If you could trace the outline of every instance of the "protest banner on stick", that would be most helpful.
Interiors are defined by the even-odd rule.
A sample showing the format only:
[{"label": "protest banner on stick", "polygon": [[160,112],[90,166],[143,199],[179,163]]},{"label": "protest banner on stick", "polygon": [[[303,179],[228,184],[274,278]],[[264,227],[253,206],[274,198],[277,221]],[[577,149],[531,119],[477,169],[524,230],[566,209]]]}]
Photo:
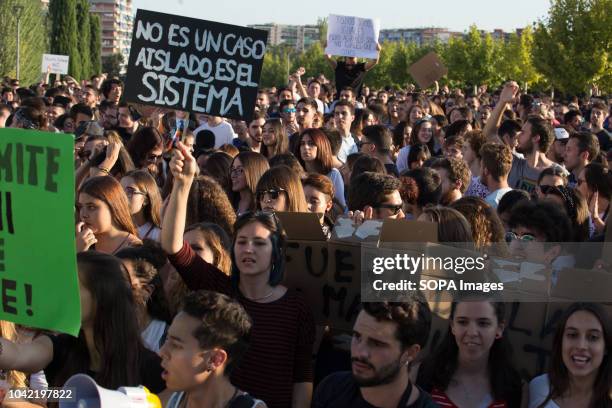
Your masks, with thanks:
[{"label": "protest banner on stick", "polygon": [[255,105],[259,80],[266,50],[267,32],[260,30],[139,9],[136,15],[127,72],[125,95],[127,101],[166,108],[238,119],[249,120],[252,116]]},{"label": "protest banner on stick", "polygon": [[80,302],[77,276],[74,217],[75,204],[73,155],[74,140],[72,135],[7,128],[0,131],[0,319],[10,321],[31,327],[47,329],[77,335],[80,327]]},{"label": "protest banner on stick", "polygon": [[43,54],[41,70],[42,73],[50,72],[58,74],[62,74],[67,75],[69,66],[69,56],[65,55]]}]

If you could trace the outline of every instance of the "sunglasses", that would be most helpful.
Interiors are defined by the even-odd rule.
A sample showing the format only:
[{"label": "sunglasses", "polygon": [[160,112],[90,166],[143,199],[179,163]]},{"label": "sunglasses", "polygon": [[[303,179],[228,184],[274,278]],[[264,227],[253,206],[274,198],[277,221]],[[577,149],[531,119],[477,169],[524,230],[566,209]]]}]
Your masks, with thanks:
[{"label": "sunglasses", "polygon": [[520,241],[524,243],[528,242],[532,242],[536,240],[535,236],[531,234],[526,234],[520,235],[520,236],[515,233],[511,231],[507,232],[505,237],[507,242],[509,243],[513,241]]},{"label": "sunglasses", "polygon": [[124,189],[127,196],[127,197],[131,197],[135,195],[141,195],[145,196],[148,195],[144,192],[142,192],[131,187],[127,187]]},{"label": "sunglasses", "polygon": [[297,110],[294,108],[286,108],[281,112],[286,113],[295,113]]},{"label": "sunglasses", "polygon": [[261,201],[267,195],[272,200],[277,200],[282,192],[285,192],[286,190],[282,188],[278,188],[274,189],[264,190],[258,191],[256,192],[256,196],[258,201]]},{"label": "sunglasses", "polygon": [[382,208],[391,210],[392,214],[395,215],[400,214],[398,213],[402,210],[403,206],[402,204],[395,205],[391,204],[381,204],[376,207],[377,208],[381,209]]},{"label": "sunglasses", "polygon": [[539,187],[542,194],[544,195],[551,194],[556,187],[555,186],[547,185],[540,185]]}]

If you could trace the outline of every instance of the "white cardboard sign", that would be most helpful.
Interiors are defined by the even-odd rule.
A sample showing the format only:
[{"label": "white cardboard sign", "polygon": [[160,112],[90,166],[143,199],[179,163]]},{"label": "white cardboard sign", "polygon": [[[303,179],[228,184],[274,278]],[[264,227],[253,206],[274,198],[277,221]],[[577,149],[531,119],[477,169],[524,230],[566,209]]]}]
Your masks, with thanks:
[{"label": "white cardboard sign", "polygon": [[328,21],[327,46],[325,50],[325,54],[353,57],[361,57],[371,59],[376,59],[379,53],[377,47],[380,29],[380,20],[329,14]]},{"label": "white cardboard sign", "polygon": [[41,69],[44,74],[48,71],[52,73],[68,74],[69,56],[61,55],[47,54],[43,54],[42,65]]}]

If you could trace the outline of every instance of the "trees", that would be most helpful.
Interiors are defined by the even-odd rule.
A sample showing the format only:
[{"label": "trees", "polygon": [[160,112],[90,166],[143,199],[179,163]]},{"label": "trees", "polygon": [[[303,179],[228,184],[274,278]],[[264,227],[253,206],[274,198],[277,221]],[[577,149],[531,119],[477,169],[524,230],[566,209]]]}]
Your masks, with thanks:
[{"label": "trees", "polygon": [[90,14],[89,18],[90,26],[90,41],[91,73],[94,74],[99,74],[102,72],[101,55],[101,28],[100,17],[95,14]]},{"label": "trees", "polygon": [[102,68],[103,72],[107,73],[109,77],[116,77],[120,76],[124,61],[124,56],[120,53],[116,53],[106,57],[102,58]]},{"label": "trees", "polygon": [[55,54],[66,55],[70,56],[69,67],[69,74],[77,79],[81,79],[81,59],[78,47],[77,33],[76,0],[50,0],[49,7],[49,16],[51,25],[50,32],[50,45],[51,53]]},{"label": "trees", "polygon": [[25,84],[31,84],[40,79],[42,55],[46,51],[47,43],[47,29],[46,19],[42,11],[42,2],[34,1],[12,0],[1,0],[0,5],[0,37],[1,41],[0,52],[0,74],[16,77],[16,47],[17,25],[14,8],[17,4],[23,6],[20,22],[20,80]]},{"label": "trees", "polygon": [[536,69],[533,60],[533,31],[529,26],[522,30],[520,37],[515,33],[511,34],[508,42],[501,45],[500,57],[496,65],[498,72],[503,79],[511,79],[517,81],[521,87],[528,88],[538,82],[542,81],[542,77]]},{"label": "trees", "polygon": [[81,77],[78,79],[88,79],[91,75],[92,71],[91,52],[91,43],[90,39],[91,35],[89,4],[88,0],[77,0],[76,19],[78,34],[77,43],[80,55],[81,73],[80,71]]},{"label": "trees", "polygon": [[612,17],[609,12],[612,8],[612,0],[553,0],[547,19],[538,21],[535,26],[533,55],[535,66],[550,82],[554,87],[564,92],[572,94],[578,94],[586,92],[590,85],[604,82],[610,75],[612,68],[610,61],[610,46],[612,42]]}]

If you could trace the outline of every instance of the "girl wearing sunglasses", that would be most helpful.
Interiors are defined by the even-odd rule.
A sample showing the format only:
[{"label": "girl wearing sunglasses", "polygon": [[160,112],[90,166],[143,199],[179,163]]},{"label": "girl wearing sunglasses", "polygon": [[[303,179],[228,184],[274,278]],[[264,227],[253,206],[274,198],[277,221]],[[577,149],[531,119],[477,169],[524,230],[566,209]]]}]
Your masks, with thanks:
[{"label": "girl wearing sunglasses", "polygon": [[[183,243],[183,236],[189,191],[197,166],[193,157],[180,142],[169,166],[175,179],[162,229],[162,247],[168,254],[171,262],[191,290],[211,290],[234,296],[244,307],[255,323],[251,334],[250,345],[240,366],[231,373],[231,380],[234,385],[265,401],[269,407],[309,407],[312,393],[312,361],[311,356],[314,339],[314,321],[311,313],[302,297],[297,293],[281,285],[284,271],[284,235],[273,214],[260,212],[244,214],[236,221],[232,247],[232,267],[231,278],[196,255],[188,244]],[[283,172],[289,174],[288,169],[279,168]]]},{"label": "girl wearing sunglasses", "polygon": [[289,167],[283,165],[279,165],[270,169],[264,173],[257,184],[256,192],[257,206],[258,210],[277,212],[308,212],[308,207],[306,202],[303,188],[300,180],[296,173],[291,171]]},{"label": "girl wearing sunglasses", "polygon": [[307,129],[300,134],[299,147],[299,158],[300,163],[308,173],[317,173],[328,177],[334,185],[335,197],[342,207],[346,208],[346,203],[344,195],[344,184],[342,176],[338,169],[333,168],[333,162],[331,146],[327,137],[323,131],[319,129]]}]

